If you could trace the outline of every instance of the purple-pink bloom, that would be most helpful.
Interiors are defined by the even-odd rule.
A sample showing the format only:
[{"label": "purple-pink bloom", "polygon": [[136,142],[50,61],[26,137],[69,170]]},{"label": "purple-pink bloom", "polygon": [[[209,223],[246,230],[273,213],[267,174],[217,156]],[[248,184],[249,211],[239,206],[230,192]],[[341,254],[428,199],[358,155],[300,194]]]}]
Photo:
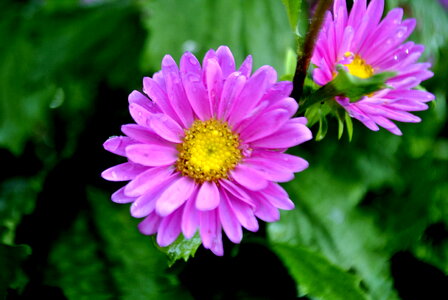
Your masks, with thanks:
[{"label": "purple-pink bloom", "polygon": [[298,108],[296,101],[288,96],[293,88],[290,82],[277,82],[277,73],[271,66],[264,66],[252,73],[252,59],[249,55],[236,71],[233,55],[228,47],[222,46],[215,51],[208,51],[201,65],[193,54],[186,52],[181,59],[179,68],[171,56],[166,55],[162,62],[162,70],[143,80],[143,93],[134,90],[129,96],[129,110],[136,124],[122,125],[124,136],[112,137],[104,143],[105,150],[126,157],[129,161],[108,169],[102,173],[103,178],[112,181],[130,181],[111,196],[115,203],[131,203],[131,216],[144,219],[139,225],[140,232],[149,235],[157,233],[157,243],[162,247],[170,245],[181,233],[189,240],[199,231],[203,245],[217,255],[223,255],[222,230],[232,242],[239,243],[242,238],[242,227],[254,232],[258,230],[258,218],[267,222],[277,221],[280,217],[278,209],[290,210],[295,206],[278,182],[292,181],[295,172],[299,172],[307,168],[308,164],[304,159],[285,153],[286,149],[311,139],[312,135],[303,117],[293,118]]},{"label": "purple-pink bloom", "polygon": [[353,75],[362,78],[370,78],[373,74],[387,71],[397,73],[385,83],[390,87],[365,96],[357,102],[350,102],[348,98],[342,97],[336,97],[336,101],[347,110],[350,115],[360,121],[371,130],[378,131],[380,126],[397,135],[402,135],[401,131],[391,120],[403,122],[421,122],[420,118],[408,112],[425,110],[429,107],[425,103],[434,100],[434,95],[426,91],[414,89],[423,81],[433,76],[432,72],[428,70],[432,64],[416,62],[424,51],[424,46],[410,41],[405,42],[414,29],[416,24],[415,19],[407,19],[402,21],[403,12],[401,8],[392,9],[384,19],[380,21],[384,7],[384,0],[372,0],[367,8],[365,0],[355,0],[352,9],[348,14],[345,0],[335,0],[332,13],[327,11],[324,23],[319,35],[312,58],[312,62],[316,67],[313,72],[313,80],[320,85],[324,85],[337,76],[336,65],[343,65]]}]

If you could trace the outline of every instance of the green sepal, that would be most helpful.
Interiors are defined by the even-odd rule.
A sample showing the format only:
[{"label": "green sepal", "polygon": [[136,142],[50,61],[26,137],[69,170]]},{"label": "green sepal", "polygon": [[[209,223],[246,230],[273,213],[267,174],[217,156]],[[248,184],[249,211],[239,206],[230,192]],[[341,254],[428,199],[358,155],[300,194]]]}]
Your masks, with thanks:
[{"label": "green sepal", "polygon": [[338,75],[329,83],[325,86],[329,85],[333,88],[336,93],[334,96],[344,96],[349,98],[351,102],[356,102],[364,96],[372,93],[382,89],[388,88],[385,82],[390,78],[395,76],[397,74],[393,72],[384,72],[376,74],[368,78],[360,78],[356,76],[352,75],[341,65],[337,65]]},{"label": "green sepal", "polygon": [[326,116],[321,116],[319,120],[319,128],[315,138],[316,141],[320,141],[326,136],[328,129],[328,122]]},{"label": "green sepal", "polygon": [[[182,234],[170,245],[166,247],[161,247],[157,246],[159,249],[167,255],[169,260],[168,264],[170,268],[177,260],[182,259],[187,262],[190,257],[194,257],[195,254],[202,242],[200,237],[197,232],[191,239],[186,239]],[[155,242],[156,245],[158,244]]]},{"label": "green sepal", "polygon": [[353,125],[352,120],[347,111],[345,114],[345,121],[347,129],[348,137],[349,137],[349,141],[351,141],[353,136]]}]

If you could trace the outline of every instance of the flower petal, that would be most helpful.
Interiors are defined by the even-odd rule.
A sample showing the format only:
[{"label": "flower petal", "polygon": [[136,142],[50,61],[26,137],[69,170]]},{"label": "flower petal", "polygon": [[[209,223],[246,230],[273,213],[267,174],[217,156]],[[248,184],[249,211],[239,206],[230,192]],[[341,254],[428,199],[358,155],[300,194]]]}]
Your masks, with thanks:
[{"label": "flower petal", "polygon": [[287,123],[281,128],[279,130],[268,136],[255,141],[251,142],[251,147],[269,148],[273,149],[286,148],[292,147],[312,139],[312,134],[310,130],[304,125],[299,123],[291,122],[292,120]]},{"label": "flower petal", "polygon": [[182,79],[187,97],[190,104],[199,119],[204,121],[208,119],[212,116],[207,93],[206,89],[202,80],[202,72],[200,64],[196,57],[192,53],[186,52],[181,59],[180,66],[180,70]]},{"label": "flower petal", "polygon": [[160,184],[164,183],[169,180],[173,173],[173,169],[166,167],[155,167],[148,170],[142,173],[136,177],[126,185],[125,190],[125,195],[132,197],[138,197],[142,195],[149,190]]},{"label": "flower petal", "polygon": [[151,121],[150,125],[154,132],[161,137],[166,140],[175,143],[182,143],[182,137],[184,136],[184,132],[181,126],[167,115],[163,114],[157,114]]},{"label": "flower petal", "polygon": [[162,61],[162,70],[163,76],[165,80],[166,85],[167,95],[173,109],[176,113],[180,121],[184,128],[188,128],[193,122],[193,112],[191,106],[188,101],[182,82],[180,75],[179,70],[173,58],[169,55],[165,55]]},{"label": "flower petal", "polygon": [[190,178],[186,176],[180,176],[176,179],[165,189],[157,200],[156,205],[156,212],[161,216],[166,216],[170,214],[182,205],[191,195],[196,187],[195,182]]},{"label": "flower petal", "polygon": [[226,80],[224,84],[218,108],[217,115],[217,119],[227,119],[229,114],[230,110],[234,104],[234,103],[240,94],[246,82],[246,77],[238,72],[236,72],[229,75]]},{"label": "flower petal", "polygon": [[277,73],[272,67],[268,66],[263,66],[254,73],[254,75],[249,78],[240,95],[239,94],[238,100],[233,103],[233,106],[230,110],[228,121],[232,125],[236,124],[243,119],[245,115],[253,109],[259,102],[264,93],[271,87],[276,80]]},{"label": "flower petal", "polygon": [[197,189],[196,189],[188,200],[186,201],[183,212],[181,228],[185,238],[189,239],[193,237],[195,235],[196,231],[199,226],[199,212],[196,208],[195,202],[196,202],[197,193]]},{"label": "flower petal", "polygon": [[266,179],[262,175],[252,168],[246,165],[240,164],[235,169],[230,172],[232,178],[237,182],[248,189],[253,191],[260,190],[266,187],[268,183]]},{"label": "flower petal", "polygon": [[229,48],[229,47],[225,46],[221,46],[217,49],[216,53],[220,67],[222,71],[222,76],[225,78],[230,74],[234,72],[235,70],[235,61],[232,53]]},{"label": "flower petal", "polygon": [[128,158],[132,161],[139,164],[146,166],[164,166],[172,164],[177,160],[177,151],[174,147],[157,145],[143,144],[134,144],[136,145],[131,145],[126,148],[126,153]]},{"label": "flower petal", "polygon": [[219,190],[214,182],[205,181],[200,187],[199,190],[196,201],[196,208],[201,211],[206,211],[215,209],[219,204],[220,200]]},{"label": "flower petal", "polygon": [[240,224],[248,230],[254,232],[258,231],[259,227],[258,222],[254,215],[252,207],[246,203],[239,200],[232,195],[227,194],[229,198],[229,205],[238,220]]},{"label": "flower petal", "polygon": [[235,243],[240,243],[243,235],[241,226],[233,211],[230,206],[229,201],[225,193],[221,193],[222,196],[219,207],[219,216],[223,229],[230,240]]},{"label": "flower petal", "polygon": [[263,193],[265,197],[265,199],[269,201],[274,207],[285,210],[291,210],[295,207],[294,203],[290,200],[288,195],[286,191],[279,185],[275,183],[271,182],[270,182],[267,188],[260,192]]},{"label": "flower petal", "polygon": [[129,203],[134,201],[137,199],[136,197],[132,197],[125,195],[124,190],[125,192],[125,187],[122,187],[114,193],[112,194],[111,199],[113,202],[122,204],[127,203]]},{"label": "flower petal", "polygon": [[162,218],[153,212],[149,215],[141,222],[139,223],[138,227],[141,233],[145,234],[146,235],[151,235],[156,233],[162,220]]},{"label": "flower petal", "polygon": [[131,180],[141,173],[148,169],[148,167],[147,167],[129,162],[125,162],[127,163],[120,164],[107,169],[107,170],[103,171],[101,175],[104,179],[111,181],[124,181]]},{"label": "flower petal", "polygon": [[223,256],[223,250],[222,239],[221,226],[219,222],[216,209],[209,211],[204,211],[200,212],[200,233],[203,244],[206,249],[210,249],[215,255],[219,256]]},{"label": "flower petal", "polygon": [[115,136],[117,137],[112,137],[107,140],[106,141],[103,145],[104,149],[112,153],[122,156],[126,156],[126,154],[125,150],[127,146],[132,145],[137,143],[135,140],[125,136]]},{"label": "flower petal", "polygon": [[179,235],[181,231],[181,226],[180,228],[181,220],[181,210],[178,210],[173,213],[163,218],[159,226],[157,236],[157,242],[160,247],[165,247],[169,245],[176,240]]}]

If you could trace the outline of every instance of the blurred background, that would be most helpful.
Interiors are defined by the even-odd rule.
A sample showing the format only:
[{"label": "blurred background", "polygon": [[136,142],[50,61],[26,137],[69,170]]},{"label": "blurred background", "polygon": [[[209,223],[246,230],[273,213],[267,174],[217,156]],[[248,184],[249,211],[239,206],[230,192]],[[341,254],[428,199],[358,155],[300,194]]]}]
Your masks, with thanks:
[{"label": "blurred background", "polygon": [[[399,138],[386,131],[371,132],[355,121],[352,143],[345,136],[337,140],[337,120],[330,120],[328,134],[322,142],[311,141],[291,151],[310,161],[310,167],[285,186],[296,205],[296,210],[283,212],[279,223],[262,224],[258,233],[246,232],[241,246],[225,240],[225,257],[216,257],[201,247],[188,262],[178,261],[169,269],[167,256],[157,249],[152,238],[139,233],[136,226],[140,222],[129,215],[129,205],[112,204],[109,195],[123,184],[107,182],[100,178],[100,171],[124,161],[102,149],[102,144],[109,136],[120,135],[120,125],[133,122],[128,112],[127,96],[134,89],[141,90],[143,77],[159,70],[162,57],[169,52],[178,62],[183,51],[192,51],[200,60],[209,48],[229,45],[239,64],[248,53],[253,55],[256,68],[265,64],[273,65],[280,75],[289,75],[288,54],[295,51],[297,35],[303,37],[309,22],[309,8],[317,1],[271,0],[21,0],[1,0],[0,5],[0,176],[0,298],[13,299],[249,299],[448,299],[448,136],[446,99],[448,70],[448,5],[446,1],[388,0],[385,8],[403,7],[406,17],[416,18],[419,24],[410,39],[427,47],[423,59],[432,62],[435,76],[422,84],[438,98],[428,111],[417,113],[424,121],[419,124],[399,124],[404,134]],[[298,28],[288,17],[288,8],[300,7]]]}]

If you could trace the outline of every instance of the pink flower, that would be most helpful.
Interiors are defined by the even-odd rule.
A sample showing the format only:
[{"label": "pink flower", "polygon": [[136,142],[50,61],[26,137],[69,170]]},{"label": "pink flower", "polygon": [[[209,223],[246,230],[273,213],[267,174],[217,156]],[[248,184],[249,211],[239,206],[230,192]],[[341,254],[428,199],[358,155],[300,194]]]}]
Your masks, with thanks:
[{"label": "pink flower", "polygon": [[199,231],[203,245],[218,255],[223,255],[222,229],[232,242],[239,243],[242,238],[242,227],[252,231],[258,231],[257,218],[269,222],[278,221],[280,209],[290,210],[295,206],[284,190],[276,182],[292,181],[295,172],[300,172],[308,167],[308,163],[301,158],[284,153],[286,149],[312,139],[311,131],[305,126],[306,118],[292,118],[298,108],[296,101],[288,96],[293,88],[291,82],[277,82],[276,70],[269,66],[263,66],[251,75],[252,59],[249,55],[237,71],[234,59],[228,47],[222,46],[215,51],[211,50],[206,54],[202,66],[193,54],[187,52],[182,56],[179,69],[171,56],[166,55],[162,62],[162,70],[143,80],[143,94],[134,90],[129,97],[129,111],[137,124],[122,125],[122,131],[126,136],[112,137],[104,143],[105,150],[128,158],[128,162],[109,168],[102,173],[102,177],[111,181],[131,181],[112,195],[112,201],[119,203],[132,203],[131,215],[137,218],[145,218],[139,225],[140,232],[149,235],[157,233],[157,242],[162,247],[170,245],[181,233],[189,240]]},{"label": "pink flower", "polygon": [[397,135],[401,135],[401,131],[391,120],[403,122],[420,122],[420,118],[408,112],[419,111],[428,109],[426,102],[434,100],[434,95],[425,91],[413,89],[423,81],[433,76],[432,72],[428,70],[430,63],[417,63],[418,59],[424,51],[424,47],[411,42],[404,42],[414,30],[416,22],[413,18],[402,21],[403,11],[400,7],[390,11],[384,19],[380,22],[384,6],[384,0],[372,0],[366,9],[366,0],[355,0],[350,14],[347,14],[346,0],[335,0],[333,9],[333,13],[327,12],[322,30],[319,35],[312,58],[312,62],[316,67],[313,72],[313,80],[320,85],[324,85],[337,76],[336,68],[338,64],[344,65],[351,74],[365,79],[376,73],[387,71],[395,72],[396,76],[389,79],[386,84],[392,88],[380,90],[370,95],[366,95],[359,101],[352,103],[346,97],[337,97],[336,101],[346,109],[350,115],[360,121],[371,130],[378,131],[380,126]]}]

